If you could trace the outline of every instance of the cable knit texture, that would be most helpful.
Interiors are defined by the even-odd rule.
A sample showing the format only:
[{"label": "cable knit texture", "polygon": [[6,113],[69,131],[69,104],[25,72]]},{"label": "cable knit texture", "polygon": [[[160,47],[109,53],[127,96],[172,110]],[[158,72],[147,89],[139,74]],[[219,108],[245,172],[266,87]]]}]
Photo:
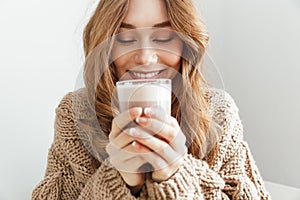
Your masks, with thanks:
[{"label": "cable knit texture", "polygon": [[271,199],[264,186],[264,183],[247,144],[243,139],[243,127],[238,113],[238,109],[233,99],[226,91],[218,89],[212,88],[207,92],[207,99],[209,103],[212,117],[224,130],[216,146],[215,154],[201,160],[196,158],[189,154],[185,156],[183,164],[174,175],[167,180],[158,183],[148,178],[142,189],[139,197],[133,196],[117,170],[113,168],[107,160],[100,162],[95,157],[91,150],[89,141],[91,136],[83,130],[79,130],[75,119],[83,119],[92,117],[90,113],[86,111],[85,89],[83,88],[74,92],[70,92],[65,95],[56,109],[55,127],[55,134],[53,143],[48,154],[48,162],[45,177],[35,188],[32,194],[32,200],[74,200],[78,199],[83,200],[92,199],[90,200],[145,199],[236,199],[254,200],[259,199]]}]

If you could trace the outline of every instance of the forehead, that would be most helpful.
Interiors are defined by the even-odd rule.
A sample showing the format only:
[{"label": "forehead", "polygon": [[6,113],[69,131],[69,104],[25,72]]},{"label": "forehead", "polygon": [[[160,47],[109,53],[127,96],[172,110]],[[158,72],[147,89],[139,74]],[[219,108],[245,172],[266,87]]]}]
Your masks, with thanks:
[{"label": "forehead", "polygon": [[125,23],[131,24],[138,28],[147,27],[151,27],[155,24],[163,22],[168,21],[168,18],[166,6],[164,0],[130,0],[129,3],[129,8],[124,20],[122,21]]}]

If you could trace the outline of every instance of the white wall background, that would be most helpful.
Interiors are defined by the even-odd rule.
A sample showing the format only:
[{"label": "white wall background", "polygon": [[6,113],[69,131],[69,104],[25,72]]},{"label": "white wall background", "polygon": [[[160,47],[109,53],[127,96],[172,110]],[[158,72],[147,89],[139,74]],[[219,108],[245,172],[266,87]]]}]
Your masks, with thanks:
[{"label": "white wall background", "polygon": [[[59,0],[45,1],[32,0],[22,1],[10,1],[0,0],[0,62],[1,116],[0,120],[1,128],[0,153],[1,158],[0,173],[0,199],[18,200],[29,199],[33,188],[43,177],[46,165],[47,152],[52,140],[55,109],[63,95],[74,89],[77,76],[82,65],[83,59],[81,39],[82,30],[95,4],[94,0],[84,1]],[[223,2],[211,0],[202,0],[201,5],[202,12],[211,33],[211,55],[222,73],[225,83],[225,88],[234,98],[240,109],[240,113],[245,129],[245,137],[249,144],[263,176],[267,180],[276,182],[300,188],[299,173],[300,164],[298,153],[300,149],[298,142],[300,140],[299,109],[300,96],[299,92],[300,80],[297,76],[300,72],[299,52],[300,40],[300,4],[298,0],[255,0],[250,2],[233,0]]]},{"label": "white wall background", "polygon": [[202,0],[201,9],[211,34],[211,54],[223,75],[226,90],[233,96],[239,108],[245,131],[245,138],[248,142],[264,179],[291,186],[300,188],[300,161],[299,157],[300,147],[299,143],[300,139],[300,77],[300,0],[257,0],[247,1],[229,0],[224,3],[217,1]]},{"label": "white wall background", "polygon": [[54,127],[55,108],[65,93],[74,90],[76,78],[83,61],[81,38],[82,30],[93,3],[89,1],[54,0],[50,1],[30,0],[5,1],[0,0],[0,77],[1,101],[0,105],[1,115],[0,122],[1,126],[0,155],[1,159],[0,172],[0,200],[21,200],[30,199],[32,188],[43,178],[46,166],[47,152],[53,139]]}]

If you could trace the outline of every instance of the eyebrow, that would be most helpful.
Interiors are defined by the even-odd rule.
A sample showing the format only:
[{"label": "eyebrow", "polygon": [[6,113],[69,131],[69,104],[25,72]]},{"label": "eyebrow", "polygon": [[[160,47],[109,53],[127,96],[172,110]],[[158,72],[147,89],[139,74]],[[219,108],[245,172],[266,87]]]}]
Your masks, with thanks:
[{"label": "eyebrow", "polygon": [[[158,28],[167,27],[171,26],[171,25],[170,21],[167,21],[153,25],[154,28]],[[136,27],[134,25],[126,23],[121,23],[121,24],[120,28],[131,29],[135,29]]]}]

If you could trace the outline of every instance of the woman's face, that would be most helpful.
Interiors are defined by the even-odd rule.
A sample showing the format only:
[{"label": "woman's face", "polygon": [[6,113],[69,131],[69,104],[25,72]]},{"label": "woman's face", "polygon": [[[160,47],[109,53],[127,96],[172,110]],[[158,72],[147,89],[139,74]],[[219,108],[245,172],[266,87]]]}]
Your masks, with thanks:
[{"label": "woman's face", "polygon": [[183,45],[182,41],[173,30],[170,24],[167,13],[166,6],[163,0],[130,0],[129,9],[124,19],[117,35],[116,35],[112,51],[112,60],[116,68],[117,78],[120,80],[136,79],[173,78],[180,68],[182,49]]}]

